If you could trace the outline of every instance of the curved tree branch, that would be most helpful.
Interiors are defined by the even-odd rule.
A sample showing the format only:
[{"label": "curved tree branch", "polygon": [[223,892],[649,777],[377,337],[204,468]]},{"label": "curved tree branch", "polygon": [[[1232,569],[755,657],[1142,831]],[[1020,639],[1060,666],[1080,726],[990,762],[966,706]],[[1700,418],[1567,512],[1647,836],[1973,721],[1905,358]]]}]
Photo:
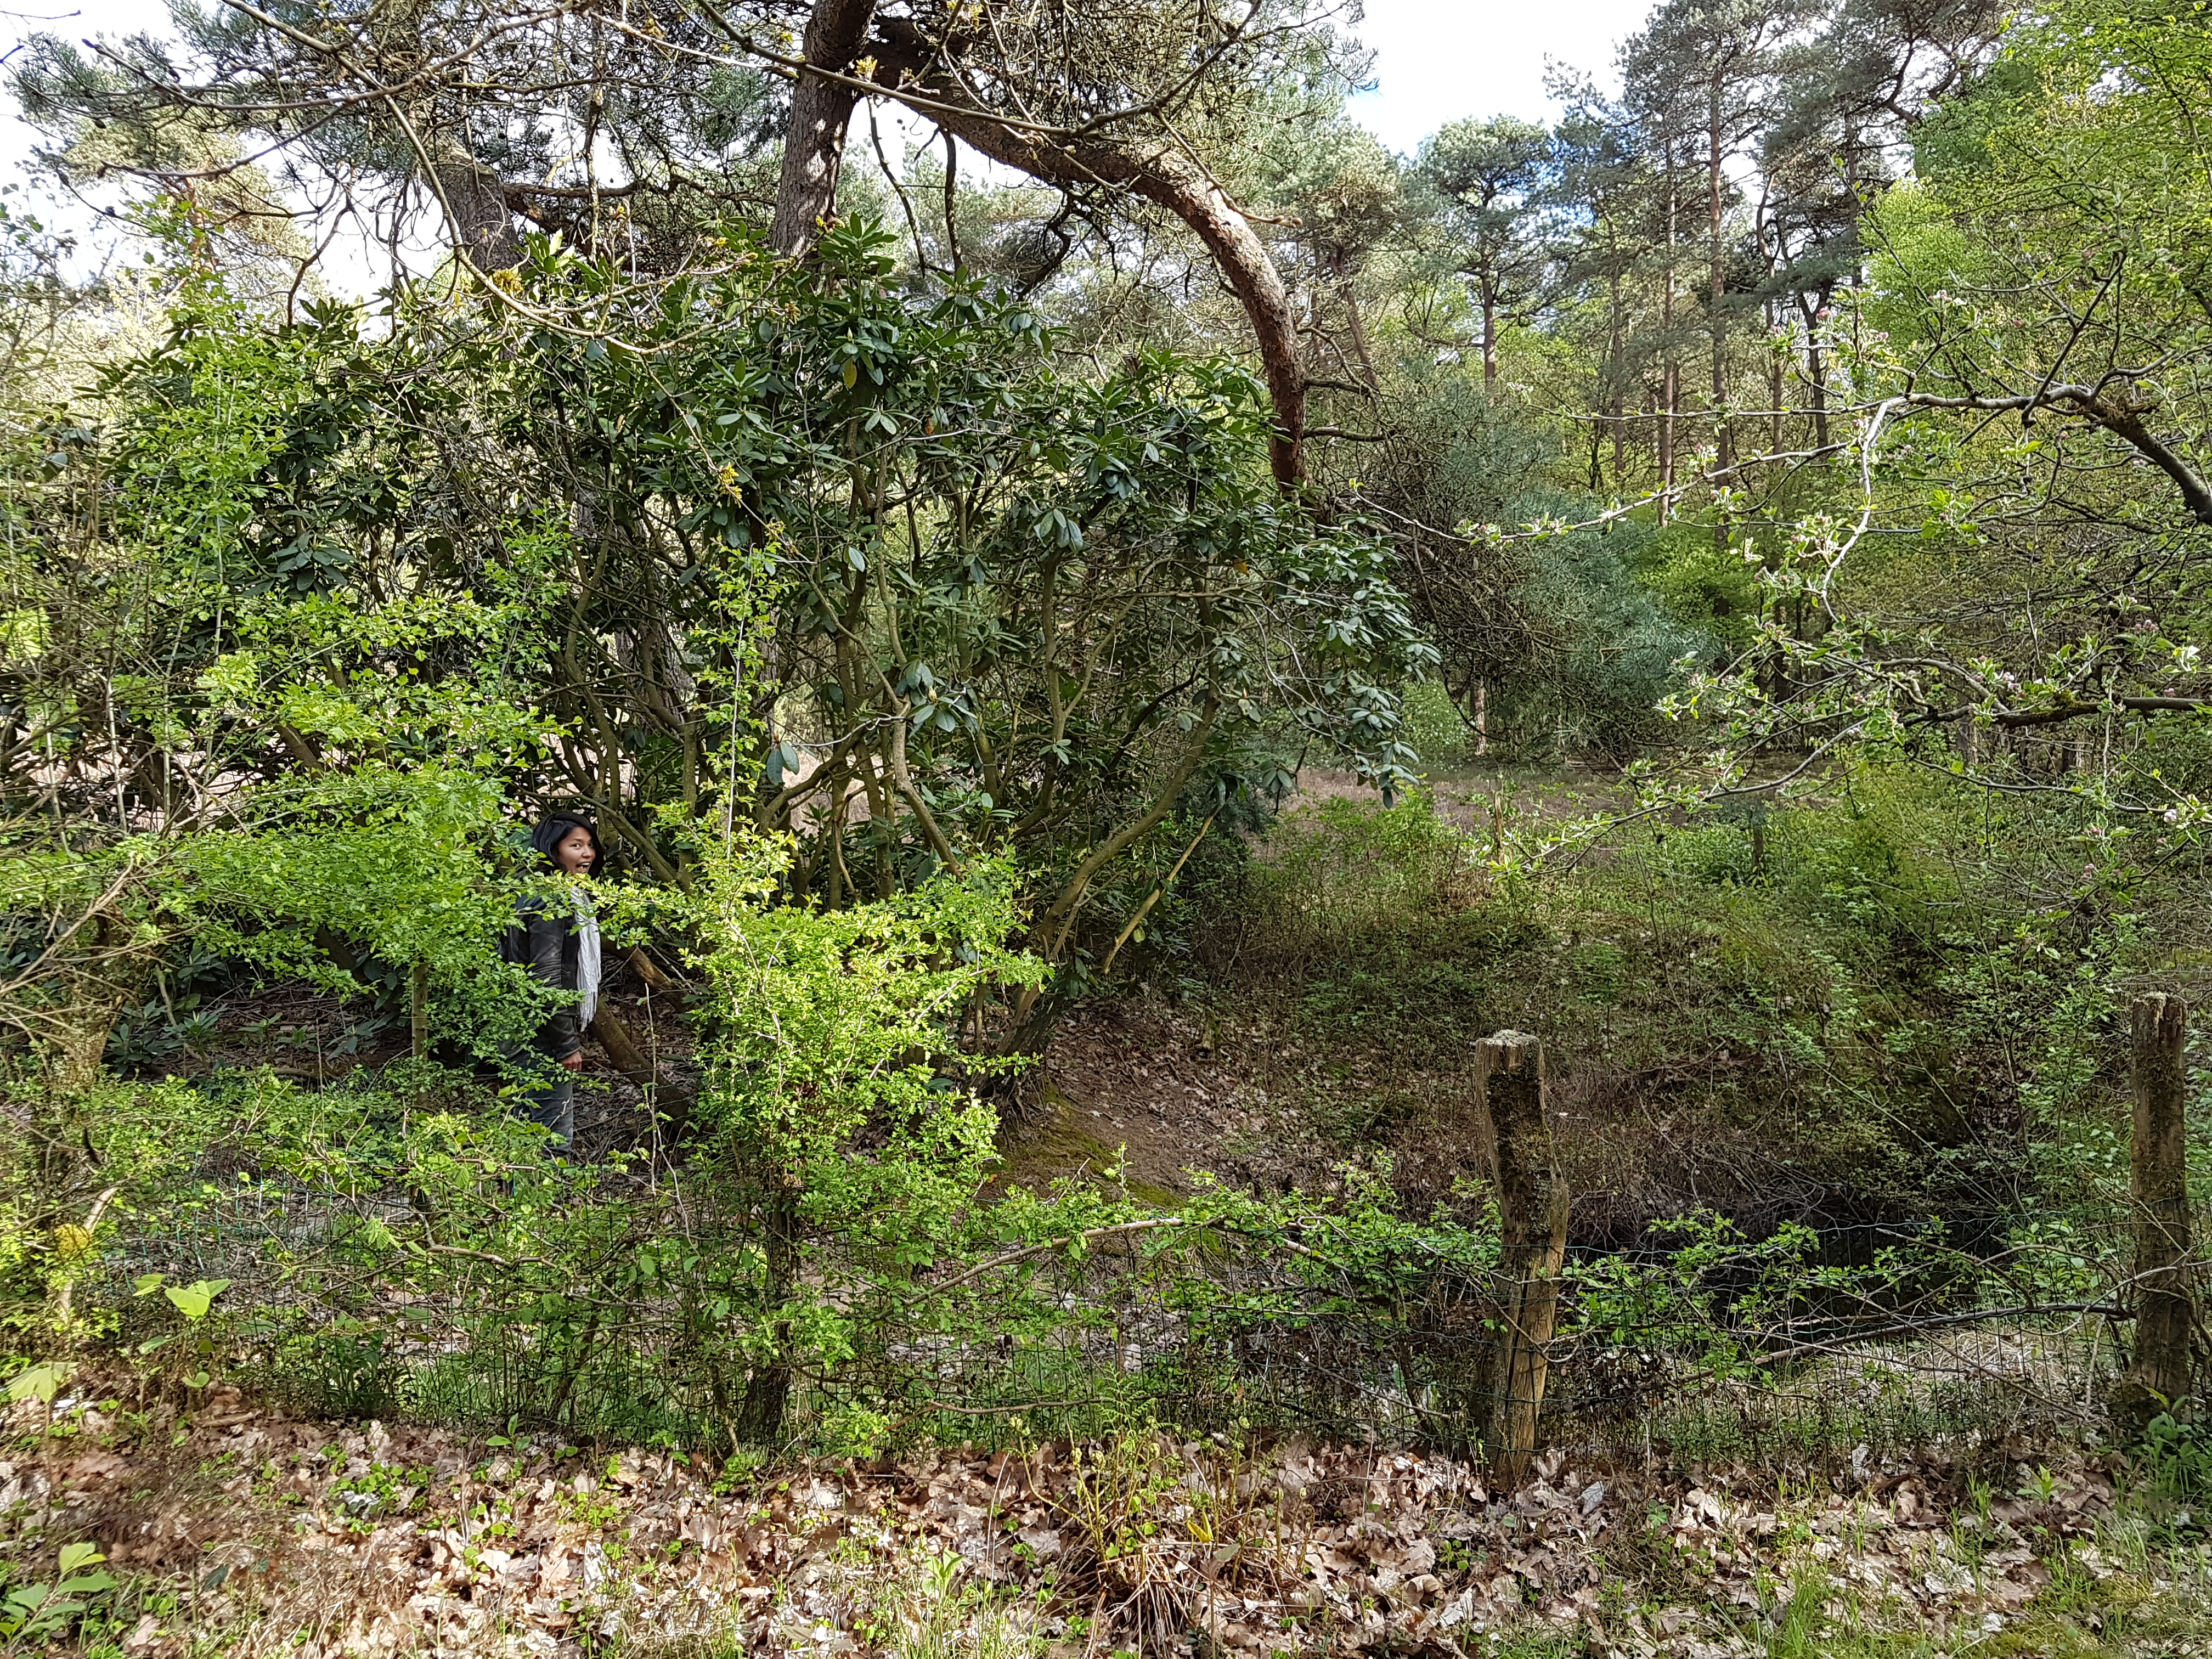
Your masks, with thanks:
[{"label": "curved tree branch", "polygon": [[1909,393],[1899,401],[1914,408],[2029,413],[2039,408],[2058,407],[2071,410],[2128,443],[2173,481],[2196,523],[2212,526],[2212,488],[2188,460],[2150,432],[2143,417],[2157,406],[2155,400],[2108,393],[2103,387],[2061,383],[2044,387],[2033,393],[1996,398]]},{"label": "curved tree branch", "polygon": [[1271,464],[1277,483],[1287,490],[1304,482],[1303,443],[1307,387],[1288,291],[1263,241],[1215,181],[1169,141],[1099,135],[1056,140],[1030,135],[985,111],[953,112],[948,87],[933,84],[932,118],[959,139],[994,161],[1065,189],[1095,184],[1127,191],[1170,210],[1200,236],[1235,292],[1255,332],[1274,408],[1274,427],[1269,436]]}]

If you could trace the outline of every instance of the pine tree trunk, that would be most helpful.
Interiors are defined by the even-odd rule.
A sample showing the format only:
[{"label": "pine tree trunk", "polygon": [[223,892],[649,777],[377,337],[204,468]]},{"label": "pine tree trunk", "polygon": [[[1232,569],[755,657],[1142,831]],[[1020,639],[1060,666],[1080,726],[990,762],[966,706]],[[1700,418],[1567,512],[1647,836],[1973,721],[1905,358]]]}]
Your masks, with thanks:
[{"label": "pine tree trunk", "polygon": [[1482,283],[1482,341],[1481,347],[1485,381],[1486,400],[1494,401],[1498,374],[1496,297],[1491,283],[1486,276]]},{"label": "pine tree trunk", "polygon": [[[1071,187],[1120,186],[1173,211],[1200,238],[1240,302],[1255,337],[1274,409],[1270,445],[1272,471],[1279,486],[1291,490],[1304,482],[1303,445],[1307,390],[1297,324],[1287,289],[1264,242],[1214,179],[1174,146],[1164,142],[1133,143],[1098,137],[1051,144],[1006,126],[990,115],[939,109],[933,118],[978,152],[1035,178]],[[924,83],[932,94],[956,103],[963,95],[959,85],[934,77]]]},{"label": "pine tree trunk", "polygon": [[1661,491],[1657,515],[1662,526],[1671,520],[1676,471],[1676,432],[1680,393],[1680,372],[1674,338],[1676,292],[1674,259],[1679,227],[1680,200],[1672,143],[1665,151],[1668,201],[1665,279],[1662,294],[1662,331],[1663,358],[1657,444]]},{"label": "pine tree trunk", "polygon": [[2191,1337],[2197,1316],[2190,1261],[2191,1243],[2186,1177],[2186,1003],[2178,996],[2154,992],[2136,999],[2132,1006],[2132,1078],[2134,1099],[2131,1176],[2136,1236],[2133,1284],[2136,1311],[2135,1353],[2123,1390],[2115,1392],[2115,1409],[2137,1419],[2126,1425],[2138,1431],[2149,1416],[2182,1402],[2191,1393]]},{"label": "pine tree trunk", "polygon": [[1341,294],[1346,309],[1352,341],[1365,380],[1370,390],[1380,392],[1380,380],[1372,356],[1352,278],[1348,272],[1340,277]]},{"label": "pine tree trunk", "polygon": [[1717,459],[1720,468],[1726,469],[1732,460],[1732,439],[1727,423],[1728,395],[1725,313],[1726,252],[1724,232],[1724,162],[1721,77],[1717,70],[1710,84],[1707,171],[1710,228],[1710,283],[1708,322],[1711,352],[1711,386]]},{"label": "pine tree trunk", "polygon": [[1626,463],[1625,404],[1626,395],[1625,336],[1620,274],[1616,268],[1609,281],[1609,313],[1608,390],[1600,404],[1609,411],[1613,443],[1613,486],[1617,491],[1625,488]]},{"label": "pine tree trunk", "polygon": [[[793,91],[787,121],[769,245],[777,252],[792,258],[803,255],[817,239],[820,224],[834,214],[842,160],[851,117],[859,98],[857,90],[847,83],[802,71]],[[842,75],[850,71],[873,15],[873,0],[817,0],[805,32],[803,52],[805,65]]]}]

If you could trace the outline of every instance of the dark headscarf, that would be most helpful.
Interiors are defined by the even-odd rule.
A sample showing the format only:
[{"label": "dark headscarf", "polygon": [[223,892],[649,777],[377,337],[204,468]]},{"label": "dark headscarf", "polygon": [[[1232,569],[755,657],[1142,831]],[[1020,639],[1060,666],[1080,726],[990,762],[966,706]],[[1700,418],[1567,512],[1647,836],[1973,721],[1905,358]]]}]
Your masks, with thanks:
[{"label": "dark headscarf", "polygon": [[595,855],[595,865],[604,860],[604,851],[592,823],[582,817],[568,813],[553,813],[540,821],[531,832],[531,843],[547,867],[558,868],[555,849],[575,830],[581,829],[590,838]]}]

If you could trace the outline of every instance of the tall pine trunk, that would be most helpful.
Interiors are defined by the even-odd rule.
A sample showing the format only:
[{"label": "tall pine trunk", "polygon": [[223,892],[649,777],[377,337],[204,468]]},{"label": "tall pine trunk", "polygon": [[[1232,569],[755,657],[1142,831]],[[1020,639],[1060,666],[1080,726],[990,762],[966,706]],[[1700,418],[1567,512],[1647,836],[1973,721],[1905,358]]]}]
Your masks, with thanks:
[{"label": "tall pine trunk", "polygon": [[794,258],[804,254],[817,240],[820,225],[834,213],[843,149],[858,92],[850,85],[808,70],[819,70],[842,76],[852,69],[873,15],[873,0],[817,0],[805,33],[804,62],[788,112],[770,244],[777,252]]},{"label": "tall pine trunk", "polygon": [[1676,471],[1677,422],[1680,400],[1680,366],[1674,334],[1676,288],[1674,263],[1679,230],[1680,199],[1674,155],[1671,140],[1665,148],[1664,160],[1668,198],[1664,280],[1662,312],[1662,345],[1663,355],[1657,439],[1661,491],[1658,518],[1662,526],[1672,519]]}]

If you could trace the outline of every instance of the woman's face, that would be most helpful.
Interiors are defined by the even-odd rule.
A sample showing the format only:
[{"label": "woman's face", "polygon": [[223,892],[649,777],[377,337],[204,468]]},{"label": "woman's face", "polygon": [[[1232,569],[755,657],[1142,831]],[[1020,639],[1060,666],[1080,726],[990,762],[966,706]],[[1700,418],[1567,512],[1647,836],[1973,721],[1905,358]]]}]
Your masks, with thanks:
[{"label": "woman's face", "polygon": [[591,835],[582,828],[573,828],[556,845],[555,851],[556,861],[563,872],[574,875],[587,875],[595,862],[596,856]]}]

